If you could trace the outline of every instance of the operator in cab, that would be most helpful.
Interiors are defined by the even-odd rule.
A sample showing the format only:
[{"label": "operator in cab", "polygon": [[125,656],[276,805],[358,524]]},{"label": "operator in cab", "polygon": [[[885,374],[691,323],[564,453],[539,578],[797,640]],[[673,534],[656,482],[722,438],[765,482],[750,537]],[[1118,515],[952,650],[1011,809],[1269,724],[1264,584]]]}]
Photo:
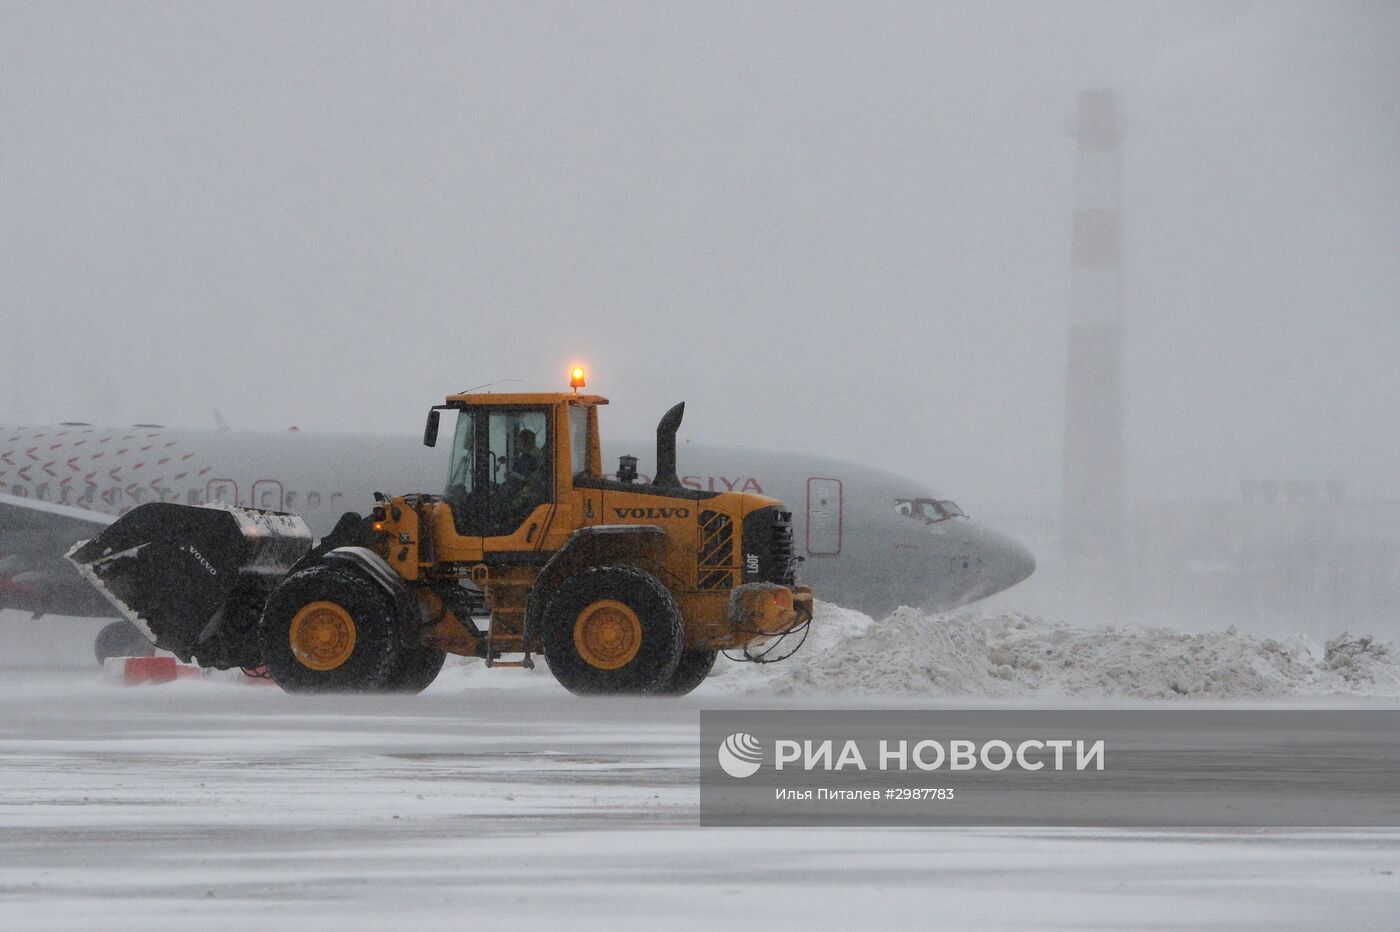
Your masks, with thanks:
[{"label": "operator in cab", "polygon": [[514,461],[512,465],[512,473],[527,482],[541,471],[545,463],[544,451],[538,446],[536,432],[528,428],[523,428],[518,432]]}]

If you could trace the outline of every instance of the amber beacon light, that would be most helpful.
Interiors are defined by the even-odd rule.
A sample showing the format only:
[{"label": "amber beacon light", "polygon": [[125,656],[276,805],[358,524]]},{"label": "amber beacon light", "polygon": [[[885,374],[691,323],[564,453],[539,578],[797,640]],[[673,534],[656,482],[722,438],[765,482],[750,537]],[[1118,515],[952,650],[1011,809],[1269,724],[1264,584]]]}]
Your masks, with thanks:
[{"label": "amber beacon light", "polygon": [[570,372],[570,386],[576,393],[579,388],[585,387],[585,370],[581,367],[573,367]]}]

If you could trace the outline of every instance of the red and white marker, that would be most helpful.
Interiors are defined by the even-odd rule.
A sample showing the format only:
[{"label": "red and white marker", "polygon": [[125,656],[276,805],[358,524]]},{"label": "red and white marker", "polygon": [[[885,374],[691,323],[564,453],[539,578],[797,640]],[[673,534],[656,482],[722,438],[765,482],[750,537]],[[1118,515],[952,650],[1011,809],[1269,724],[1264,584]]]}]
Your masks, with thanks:
[{"label": "red and white marker", "polygon": [[239,670],[225,670],[205,669],[193,664],[181,663],[176,657],[167,654],[147,657],[110,657],[103,664],[104,676],[109,681],[126,685],[161,684],[183,679],[197,679],[259,685],[275,685],[270,678],[250,676]]}]

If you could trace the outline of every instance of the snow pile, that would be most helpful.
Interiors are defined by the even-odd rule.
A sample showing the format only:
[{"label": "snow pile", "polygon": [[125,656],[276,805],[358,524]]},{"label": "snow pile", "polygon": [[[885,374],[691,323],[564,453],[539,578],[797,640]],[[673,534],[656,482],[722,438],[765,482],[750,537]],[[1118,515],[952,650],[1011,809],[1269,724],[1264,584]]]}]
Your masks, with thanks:
[{"label": "snow pile", "polygon": [[1362,686],[1373,683],[1389,681],[1395,683],[1399,660],[1388,644],[1374,642],[1371,637],[1352,638],[1347,632],[1327,642],[1322,666],[1350,683]]},{"label": "snow pile", "polygon": [[1161,628],[1114,626],[1084,627],[1022,615],[933,614],[903,607],[881,621],[860,624],[854,613],[824,605],[818,610],[812,642],[752,687],[777,694],[834,693],[873,695],[1013,698],[1031,695],[1057,695],[1066,697],[1236,699],[1335,694],[1400,695],[1400,657],[1386,645],[1345,634],[1328,642],[1321,652],[1302,639],[1261,639],[1232,629],[1191,633]]}]

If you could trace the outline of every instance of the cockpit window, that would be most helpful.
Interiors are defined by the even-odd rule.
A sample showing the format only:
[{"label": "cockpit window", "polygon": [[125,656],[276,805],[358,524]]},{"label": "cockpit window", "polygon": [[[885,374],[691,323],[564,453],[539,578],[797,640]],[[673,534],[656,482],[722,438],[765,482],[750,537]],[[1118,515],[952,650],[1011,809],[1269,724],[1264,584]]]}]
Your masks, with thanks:
[{"label": "cockpit window", "polygon": [[927,523],[932,523],[956,516],[965,517],[964,512],[952,501],[918,498],[895,500],[895,509],[898,514]]}]

